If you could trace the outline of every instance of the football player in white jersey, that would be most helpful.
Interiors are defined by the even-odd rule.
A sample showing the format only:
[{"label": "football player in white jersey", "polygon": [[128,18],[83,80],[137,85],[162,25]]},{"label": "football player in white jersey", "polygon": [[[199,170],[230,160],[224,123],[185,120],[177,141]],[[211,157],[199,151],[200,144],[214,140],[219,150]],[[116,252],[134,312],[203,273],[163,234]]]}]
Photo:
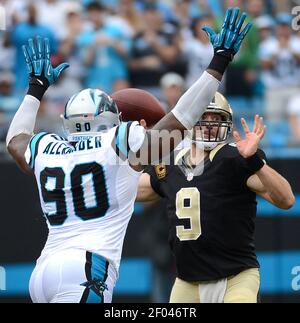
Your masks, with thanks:
[{"label": "football player in white jersey", "polygon": [[55,83],[60,74],[69,65],[65,63],[54,69],[51,64],[49,43],[47,39],[38,38],[34,41],[30,39],[28,45],[23,48],[30,76],[29,89],[11,124],[7,137],[8,150],[22,170],[36,177],[43,212],[47,220],[49,231],[48,239],[30,280],[30,292],[33,302],[65,303],[112,302],[113,289],[117,280],[124,237],[128,223],[132,214],[138,186],[138,181],[144,166],[152,160],[151,154],[144,163],[136,164],[133,157],[137,152],[142,153],[149,150],[151,140],[145,139],[155,137],[158,130],[178,130],[182,133],[186,130],[191,130],[215,94],[225,69],[238,51],[244,38],[250,29],[251,23],[241,30],[247,14],[242,14],[239,19],[239,9],[228,9],[221,33],[217,35],[209,27],[204,27],[210,38],[215,54],[211,64],[199,79],[182,97],[176,107],[151,130],[146,132],[137,122],[121,123],[117,106],[108,95],[98,89],[87,89],[73,96],[67,104],[63,118],[68,139],[62,138],[56,134],[40,133],[33,135],[35,120],[42,98],[48,87]]}]

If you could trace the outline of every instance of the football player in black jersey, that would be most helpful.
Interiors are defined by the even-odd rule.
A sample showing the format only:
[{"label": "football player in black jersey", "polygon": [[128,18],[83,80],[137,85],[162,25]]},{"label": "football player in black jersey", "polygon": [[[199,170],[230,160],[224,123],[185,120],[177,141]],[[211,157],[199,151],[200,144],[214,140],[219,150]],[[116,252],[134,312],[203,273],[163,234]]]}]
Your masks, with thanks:
[{"label": "football player in black jersey", "polygon": [[289,183],[267,164],[266,155],[257,148],[265,133],[263,118],[255,117],[254,127],[251,132],[244,118],[242,123],[245,134],[244,140],[237,131],[232,132],[236,143],[231,144],[227,141],[232,129],[232,111],[225,97],[217,92],[214,99],[208,107],[199,122],[194,128],[189,147],[183,149],[178,152],[173,165],[160,165],[149,168],[141,178],[137,200],[141,202],[157,200],[161,198],[166,198],[169,226],[169,241],[176,260],[177,276],[171,295],[170,303],[215,302],[257,302],[260,284],[259,265],[256,255],[254,239],[257,195],[280,208],[288,209],[293,206],[295,199]]}]

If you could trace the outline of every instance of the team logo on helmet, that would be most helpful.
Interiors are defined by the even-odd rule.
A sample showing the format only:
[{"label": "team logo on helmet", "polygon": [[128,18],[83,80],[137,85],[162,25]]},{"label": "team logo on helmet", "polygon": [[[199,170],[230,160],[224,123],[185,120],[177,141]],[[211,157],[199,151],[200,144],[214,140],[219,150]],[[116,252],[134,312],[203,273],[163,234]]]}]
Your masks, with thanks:
[{"label": "team logo on helmet", "polygon": [[72,97],[66,105],[64,116],[62,116],[65,130],[68,136],[69,141],[78,141],[88,139],[96,135],[100,132],[106,131],[120,124],[121,120],[117,105],[112,98],[102,91],[97,89],[85,89]]}]

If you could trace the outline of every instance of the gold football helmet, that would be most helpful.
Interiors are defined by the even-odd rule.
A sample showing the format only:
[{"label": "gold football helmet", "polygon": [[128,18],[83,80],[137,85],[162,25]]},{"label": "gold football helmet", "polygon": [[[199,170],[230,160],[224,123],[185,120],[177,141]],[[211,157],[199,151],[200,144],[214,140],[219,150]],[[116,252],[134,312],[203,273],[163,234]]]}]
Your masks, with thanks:
[{"label": "gold football helmet", "polygon": [[233,123],[233,112],[227,99],[220,93],[217,91],[215,97],[206,109],[199,122],[195,125],[193,133],[193,142],[200,147],[204,148],[207,151],[214,150],[217,146],[226,142],[229,136],[232,131]]}]

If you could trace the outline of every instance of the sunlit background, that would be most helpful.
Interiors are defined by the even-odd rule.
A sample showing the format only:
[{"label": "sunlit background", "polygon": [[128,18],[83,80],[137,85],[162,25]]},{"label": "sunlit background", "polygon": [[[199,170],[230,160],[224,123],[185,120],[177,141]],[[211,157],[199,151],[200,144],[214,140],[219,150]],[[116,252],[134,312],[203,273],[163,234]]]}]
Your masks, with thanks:
[{"label": "sunlit background", "polygon": [[[229,6],[238,6],[246,11],[255,26],[247,38],[243,47],[228,70],[221,87],[233,107],[235,127],[240,128],[240,118],[245,117],[251,126],[255,113],[265,116],[268,129],[262,145],[271,165],[288,179],[293,187],[297,200],[295,208],[283,212],[262,201],[258,202],[258,210],[256,243],[261,265],[261,286],[262,302],[300,302],[300,58],[300,16],[300,1],[284,0],[162,0],[158,1],[120,0],[85,1],[43,0],[36,1],[16,0],[0,0],[1,12],[6,14],[5,29],[0,32],[0,213],[0,272],[6,276],[5,283],[0,283],[0,302],[29,302],[28,281],[36,259],[39,255],[47,234],[46,226],[42,216],[34,180],[25,176],[20,172],[7,154],[4,143],[9,124],[25,94],[28,81],[26,67],[21,48],[28,38],[38,35],[50,38],[54,65],[66,61],[72,65],[55,86],[48,90],[39,113],[36,131],[63,132],[59,116],[63,111],[66,102],[74,93],[85,87],[99,88],[109,93],[128,87],[147,89],[160,99],[166,111],[173,108],[182,94],[204,72],[214,53],[205,34],[201,29],[204,24],[219,28],[223,18],[225,9]],[[115,291],[114,302],[166,302],[176,273],[168,244],[168,227],[162,201],[159,205],[137,205],[126,236],[119,282]]]}]

